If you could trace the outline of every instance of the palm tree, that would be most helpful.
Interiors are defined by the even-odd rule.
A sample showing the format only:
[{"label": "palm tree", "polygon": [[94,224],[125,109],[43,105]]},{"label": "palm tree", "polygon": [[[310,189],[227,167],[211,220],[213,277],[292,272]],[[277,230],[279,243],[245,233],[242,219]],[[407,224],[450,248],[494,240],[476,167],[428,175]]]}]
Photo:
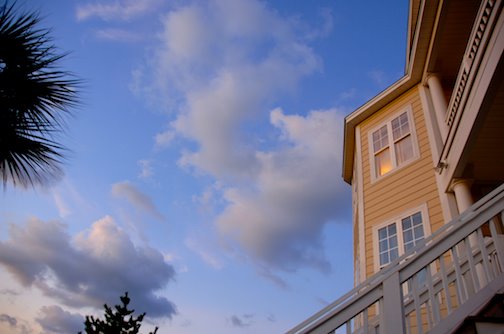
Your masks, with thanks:
[{"label": "palm tree", "polygon": [[38,13],[21,13],[6,1],[0,8],[0,173],[4,189],[8,183],[24,187],[44,184],[62,174],[61,164],[64,157],[65,148],[56,141],[56,137],[64,130],[66,117],[71,114],[71,109],[77,105],[77,91],[80,81],[72,78],[70,73],[60,70],[56,64],[66,55],[58,53],[49,36],[49,30],[38,27],[40,21]]}]

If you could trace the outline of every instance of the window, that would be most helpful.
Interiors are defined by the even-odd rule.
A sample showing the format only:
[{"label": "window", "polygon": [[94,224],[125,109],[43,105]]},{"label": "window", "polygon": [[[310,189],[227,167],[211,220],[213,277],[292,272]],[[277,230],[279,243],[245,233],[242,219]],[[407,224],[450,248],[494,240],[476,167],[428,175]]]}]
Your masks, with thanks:
[{"label": "window", "polygon": [[376,229],[377,245],[377,254],[378,264],[377,269],[380,269],[396,259],[401,255],[411,249],[424,239],[426,234],[425,230],[428,226],[424,222],[422,211],[426,210],[417,209],[412,213],[380,226]]},{"label": "window", "polygon": [[417,154],[416,142],[414,140],[414,127],[412,121],[411,111],[410,108],[397,116],[391,119],[370,133],[370,141],[373,171],[373,179],[378,178],[388,173],[394,169],[403,165],[412,160]]}]

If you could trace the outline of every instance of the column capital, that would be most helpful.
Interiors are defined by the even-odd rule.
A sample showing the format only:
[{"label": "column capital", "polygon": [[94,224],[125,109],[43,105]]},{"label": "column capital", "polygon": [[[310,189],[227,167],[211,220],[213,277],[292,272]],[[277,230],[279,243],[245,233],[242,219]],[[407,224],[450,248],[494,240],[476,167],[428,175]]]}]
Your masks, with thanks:
[{"label": "column capital", "polygon": [[441,80],[441,74],[438,72],[427,72],[425,76],[423,81],[424,85],[424,86],[428,86],[428,82],[429,80],[434,78],[436,80]]},{"label": "column capital", "polygon": [[469,178],[453,178],[450,182],[448,189],[451,192],[455,192],[455,188],[460,186],[464,186],[470,188],[474,182],[474,180]]}]

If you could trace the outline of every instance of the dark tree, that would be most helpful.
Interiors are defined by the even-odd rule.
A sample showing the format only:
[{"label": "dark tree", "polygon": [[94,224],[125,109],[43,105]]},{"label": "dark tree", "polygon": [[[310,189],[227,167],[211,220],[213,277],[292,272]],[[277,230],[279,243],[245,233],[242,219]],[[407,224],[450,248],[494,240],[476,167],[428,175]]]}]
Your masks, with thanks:
[{"label": "dark tree", "polygon": [[[133,316],[134,310],[129,310],[128,307],[130,300],[126,291],[125,295],[120,297],[122,305],[115,305],[115,311],[106,304],[104,305],[105,311],[105,321],[91,316],[86,316],[85,325],[85,334],[138,334],[144,317],[146,313],[141,314],[136,318]],[[148,334],[156,334],[158,329],[157,326],[154,331]]]},{"label": "dark tree", "polygon": [[37,12],[22,12],[7,0],[0,4],[0,177],[3,182],[3,188],[9,182],[16,186],[32,186],[45,183],[61,175],[61,165],[65,149],[55,138],[61,133],[71,109],[77,105],[77,91],[81,81],[73,78],[71,74],[58,68],[58,63],[65,55],[58,52],[49,35],[50,31],[39,27],[40,20]]}]

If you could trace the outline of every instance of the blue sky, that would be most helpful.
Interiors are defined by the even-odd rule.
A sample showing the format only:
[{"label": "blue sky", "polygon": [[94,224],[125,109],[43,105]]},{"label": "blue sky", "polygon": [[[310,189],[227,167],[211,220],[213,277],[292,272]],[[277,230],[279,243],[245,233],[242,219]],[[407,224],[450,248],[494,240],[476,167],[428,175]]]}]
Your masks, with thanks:
[{"label": "blue sky", "polygon": [[220,0],[197,1],[129,0],[19,1],[21,8],[39,10],[59,49],[71,52],[60,64],[83,80],[80,105],[61,139],[70,150],[64,177],[53,184],[35,189],[5,188],[0,196],[0,333],[66,333],[82,330],[83,314],[101,314],[102,303],[116,303],[123,292],[129,290],[134,308],[147,312],[146,331],[157,323],[161,333],[283,333],[353,287],[351,189],[341,178],[343,117],[403,75],[408,2]]}]

